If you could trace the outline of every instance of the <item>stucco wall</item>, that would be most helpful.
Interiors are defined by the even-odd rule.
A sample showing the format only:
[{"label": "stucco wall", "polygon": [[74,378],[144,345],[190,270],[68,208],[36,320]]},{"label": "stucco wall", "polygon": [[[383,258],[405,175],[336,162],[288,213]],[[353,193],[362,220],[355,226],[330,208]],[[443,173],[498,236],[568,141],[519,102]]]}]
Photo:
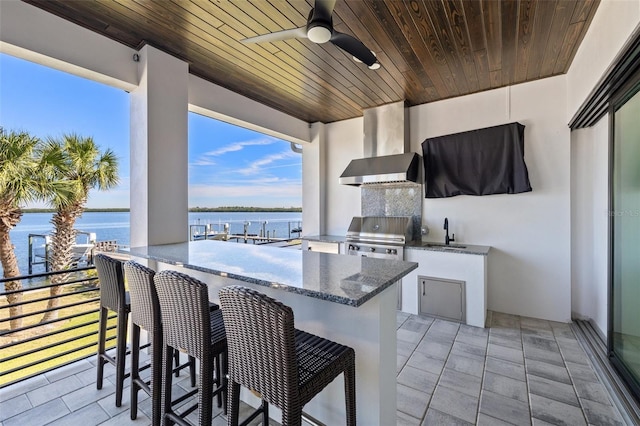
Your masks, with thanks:
[{"label": "stucco wall", "polygon": [[[489,264],[489,309],[516,314],[562,321],[570,320],[570,220],[569,197],[569,131],[565,123],[566,100],[566,78],[562,76],[410,108],[411,151],[421,152],[421,142],[426,138],[517,121],[525,125],[525,156],[534,192],[515,195],[496,195],[480,197],[466,196],[423,201],[423,221],[431,230],[430,239],[440,240],[444,238],[441,230],[444,217],[448,217],[457,241],[494,247]],[[327,143],[329,162],[342,163],[327,173],[328,189],[327,211],[341,213],[328,215],[327,229],[339,234],[345,234],[348,218],[359,213],[354,202],[361,195],[357,191],[350,200],[349,194],[359,190],[348,187],[340,189],[337,180],[348,160],[358,156],[363,131],[345,123],[328,124]]]},{"label": "stucco wall", "polygon": [[420,144],[426,138],[517,121],[525,125],[525,158],[533,191],[529,193],[509,195],[464,196],[442,199],[425,199],[423,203],[423,220],[431,230],[430,239],[444,240],[442,224],[445,217],[449,218],[450,232],[455,232],[457,241],[492,246],[488,269],[488,308],[497,311],[567,322],[570,318],[570,243],[569,176],[569,131],[564,120],[566,84],[565,76],[552,78],[416,107],[412,109],[412,148],[420,153]]},{"label": "stucco wall", "polygon": [[327,190],[326,227],[327,235],[345,235],[352,217],[361,214],[361,205],[360,188],[351,186],[339,185],[338,178],[353,158],[363,158],[363,118],[357,118],[333,123],[327,125],[327,150],[326,185]]},{"label": "stucco wall", "polygon": [[574,317],[584,319],[592,319],[604,335],[607,329],[607,262],[608,250],[607,246],[608,234],[608,118],[604,117],[593,127],[574,131],[571,135],[571,177],[572,185],[571,194],[572,246],[572,312]]}]

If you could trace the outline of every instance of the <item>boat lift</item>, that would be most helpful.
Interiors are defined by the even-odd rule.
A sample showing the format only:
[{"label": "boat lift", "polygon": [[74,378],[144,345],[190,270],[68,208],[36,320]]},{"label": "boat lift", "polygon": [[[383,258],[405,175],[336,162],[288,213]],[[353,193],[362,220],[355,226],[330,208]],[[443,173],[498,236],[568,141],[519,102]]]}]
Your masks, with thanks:
[{"label": "boat lift", "polygon": [[[50,264],[51,236],[43,234],[28,234],[28,275],[33,274],[33,265],[44,265],[46,273],[50,271]],[[73,264],[84,263],[88,265],[93,264],[93,251],[97,244],[95,233],[80,231],[76,231],[76,243],[72,248],[72,260]]]}]

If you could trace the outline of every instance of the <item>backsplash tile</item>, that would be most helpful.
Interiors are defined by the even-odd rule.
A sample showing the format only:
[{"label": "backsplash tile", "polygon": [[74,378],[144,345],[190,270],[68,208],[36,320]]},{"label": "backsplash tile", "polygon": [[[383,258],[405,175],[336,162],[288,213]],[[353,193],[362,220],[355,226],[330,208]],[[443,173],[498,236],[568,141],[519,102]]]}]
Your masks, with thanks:
[{"label": "backsplash tile", "polygon": [[420,228],[421,222],[422,196],[423,198],[422,185],[412,184],[384,184],[380,185],[365,185],[361,186],[361,211],[363,216],[413,216],[413,240],[421,238]]}]

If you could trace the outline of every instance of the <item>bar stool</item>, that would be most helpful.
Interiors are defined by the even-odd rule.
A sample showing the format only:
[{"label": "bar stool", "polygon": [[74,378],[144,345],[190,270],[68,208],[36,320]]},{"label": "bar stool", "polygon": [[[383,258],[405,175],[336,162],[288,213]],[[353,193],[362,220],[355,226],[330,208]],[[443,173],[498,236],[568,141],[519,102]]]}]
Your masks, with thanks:
[{"label": "bar stool", "polygon": [[[227,343],[221,309],[211,311],[208,299],[208,286],[194,278],[182,273],[167,270],[156,273],[154,280],[159,301],[162,322],[164,347],[163,356],[162,387],[162,418],[166,426],[176,423],[183,425],[190,425],[184,418],[199,407],[199,425],[210,425],[212,420],[212,398],[217,395],[219,407],[223,406],[226,413],[226,391]],[[199,360],[198,389],[189,394],[198,393],[198,403],[178,414],[171,407],[172,368],[170,364],[174,348]]]},{"label": "bar stool", "polygon": [[[124,264],[125,275],[130,291],[132,332],[131,342],[132,346],[131,367],[131,419],[135,420],[137,416],[138,391],[143,390],[152,398],[152,425],[157,426],[161,425],[161,405],[162,362],[163,344],[162,327],[159,302],[154,283],[155,271],[131,260]],[[140,353],[140,332],[142,328],[149,333],[152,351],[151,372],[151,381],[145,381],[139,374],[146,366],[141,368],[139,363]],[[175,350],[173,359],[175,363],[173,371],[177,378],[180,370],[188,367],[190,371],[191,386],[196,387],[195,359],[191,356],[186,363],[180,364],[179,357],[179,351]],[[171,402],[176,405],[187,398],[182,397]],[[214,309],[219,308],[215,304]]]},{"label": "bar stool", "polygon": [[346,425],[355,425],[356,419],[355,392],[355,352],[351,348],[294,328],[294,317],[292,309],[276,300],[254,290],[239,285],[220,288],[219,295],[227,336],[229,357],[228,426],[238,426],[240,385],[259,392],[262,398],[262,406],[241,424],[246,424],[262,412],[262,425],[268,425],[268,403],[273,404],[282,410],[282,426],[301,425],[302,407],[339,375],[344,372],[346,415]]},{"label": "bar stool", "polygon": [[[100,284],[100,306],[97,362],[97,389],[102,389],[103,381],[104,365],[108,362],[116,367],[116,406],[121,407],[124,384],[124,380],[130,375],[125,373],[125,361],[127,345],[127,323],[130,310],[129,293],[125,292],[122,262],[103,254],[96,254],[94,260]],[[117,315],[116,338],[116,356],[113,357],[106,353],[106,340],[112,340],[106,337],[109,311],[115,311]]]}]

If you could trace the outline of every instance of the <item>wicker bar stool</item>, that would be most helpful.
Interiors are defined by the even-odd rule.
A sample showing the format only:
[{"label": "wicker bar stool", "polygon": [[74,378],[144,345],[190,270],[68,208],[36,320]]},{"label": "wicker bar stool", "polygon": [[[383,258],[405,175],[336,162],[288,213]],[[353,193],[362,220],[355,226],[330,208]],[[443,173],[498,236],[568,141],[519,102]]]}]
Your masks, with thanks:
[{"label": "wicker bar stool", "polygon": [[[124,383],[129,374],[125,374],[125,361],[127,346],[127,325],[130,309],[129,294],[125,290],[122,262],[103,254],[96,254],[94,260],[100,284],[100,306],[97,363],[97,389],[102,389],[103,383],[104,365],[108,362],[116,367],[116,406],[121,407]],[[116,340],[116,354],[114,358],[106,353],[106,347],[107,337],[107,323],[110,310],[117,313]]]},{"label": "wicker bar stool", "polygon": [[355,386],[355,352],[351,348],[294,328],[294,317],[292,309],[276,300],[254,290],[240,286],[223,287],[219,292],[221,309],[224,317],[229,349],[229,380],[228,425],[238,426],[240,385],[244,386],[261,394],[262,406],[241,424],[246,424],[262,412],[264,425],[268,425],[268,404],[273,404],[282,410],[282,426],[301,425],[302,407],[339,375],[344,372],[345,387],[346,425],[356,425]]},{"label": "wicker bar stool", "polygon": [[[159,301],[163,331],[163,342],[165,348],[163,352],[162,391],[162,415],[164,426],[169,426],[175,423],[182,425],[190,425],[184,418],[199,407],[199,426],[210,426],[212,419],[212,398],[217,395],[219,407],[223,406],[226,413],[226,392],[227,342],[221,309],[211,311],[208,299],[208,289],[206,284],[190,276],[174,271],[161,271],[155,275],[154,280]],[[172,375],[171,359],[174,349],[178,349],[182,352],[199,360],[198,390],[191,393],[198,392],[198,403],[179,414],[171,408],[171,397]]]},{"label": "wicker bar stool", "polygon": [[[131,367],[131,419],[135,421],[137,417],[138,391],[143,390],[152,398],[152,425],[157,426],[161,425],[161,408],[162,359],[163,337],[159,302],[154,283],[155,271],[131,260],[124,264],[125,277],[130,289],[132,333],[131,342],[132,346]],[[150,365],[140,368],[140,332],[142,328],[149,333],[152,351],[152,359]],[[191,386],[196,387],[195,359],[190,356],[187,362],[180,364],[179,351],[175,349],[173,371],[177,378],[180,370],[188,367],[190,372]],[[146,367],[151,367],[151,380],[145,381],[139,374]],[[186,397],[176,398],[172,403],[177,404],[183,401]],[[217,304],[212,307],[217,310]]]}]

